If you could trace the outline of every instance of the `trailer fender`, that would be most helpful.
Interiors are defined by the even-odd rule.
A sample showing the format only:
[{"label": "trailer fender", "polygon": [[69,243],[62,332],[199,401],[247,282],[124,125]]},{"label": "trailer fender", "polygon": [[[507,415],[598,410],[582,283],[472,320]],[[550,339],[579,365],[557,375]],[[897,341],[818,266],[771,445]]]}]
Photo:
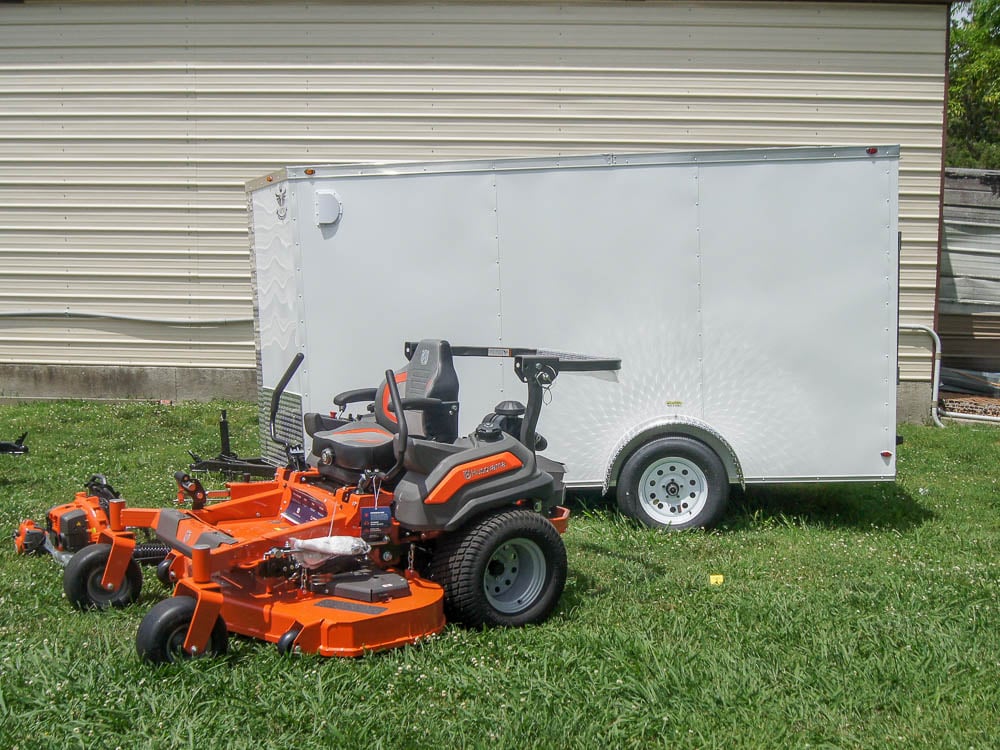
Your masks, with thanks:
[{"label": "trailer fender", "polygon": [[718,455],[724,466],[730,483],[744,486],[744,476],[739,458],[729,442],[720,433],[707,423],[694,417],[682,416],[652,418],[627,431],[618,442],[611,454],[612,458],[608,466],[602,489],[605,494],[616,484],[623,465],[630,455],[641,446],[653,440],[672,435],[683,435],[699,440],[704,443]]}]

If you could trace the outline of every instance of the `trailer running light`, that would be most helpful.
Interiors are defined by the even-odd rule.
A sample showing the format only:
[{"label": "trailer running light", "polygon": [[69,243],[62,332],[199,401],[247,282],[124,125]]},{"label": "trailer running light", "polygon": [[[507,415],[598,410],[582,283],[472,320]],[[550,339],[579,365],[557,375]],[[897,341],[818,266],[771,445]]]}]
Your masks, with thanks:
[{"label": "trailer running light", "polygon": [[873,155],[878,153],[878,148],[874,147],[869,147],[865,150],[869,155]]},{"label": "trailer running light", "polygon": [[304,170],[304,171],[306,175],[310,175],[310,176],[315,174],[315,169],[311,168],[308,168]]},{"label": "trailer running light", "polygon": [[882,451],[880,455],[884,458],[889,458],[893,456],[892,452],[888,451]]}]

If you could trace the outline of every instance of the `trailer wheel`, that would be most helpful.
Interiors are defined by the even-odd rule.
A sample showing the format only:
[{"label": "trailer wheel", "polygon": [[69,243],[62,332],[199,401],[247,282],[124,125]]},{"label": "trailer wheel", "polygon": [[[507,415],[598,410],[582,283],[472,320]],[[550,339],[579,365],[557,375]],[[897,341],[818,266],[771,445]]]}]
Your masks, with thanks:
[{"label": "trailer wheel", "polygon": [[684,436],[671,436],[658,439],[640,447],[626,462],[620,474],[617,489],[618,504],[623,513],[655,528],[678,529],[710,526],[718,521],[724,511],[729,492],[728,478],[721,460],[714,451],[698,440]]},{"label": "trailer wheel", "polygon": [[532,511],[518,509],[494,514],[479,520],[438,545],[431,562],[431,578],[441,584],[445,591],[445,608],[448,618],[469,627],[500,626],[517,627],[540,622],[547,618],[558,602],[565,584],[567,569],[566,550],[559,533],[546,518]]},{"label": "trailer wheel", "polygon": [[[186,596],[179,596],[163,600],[157,603],[142,620],[136,638],[136,649],[141,658],[154,664],[170,663],[189,658],[193,655],[183,651],[182,647],[195,611],[196,599]],[[219,616],[214,624],[206,651],[199,656],[214,656],[223,654],[227,652],[228,632],[223,620]]]},{"label": "trailer wheel", "polygon": [[80,609],[103,609],[124,607],[136,601],[141,593],[143,577],[140,568],[134,560],[130,560],[126,569],[124,579],[115,591],[107,591],[100,586],[104,571],[111,552],[111,544],[100,543],[86,546],[71,557],[64,570],[64,591],[71,604]]}]

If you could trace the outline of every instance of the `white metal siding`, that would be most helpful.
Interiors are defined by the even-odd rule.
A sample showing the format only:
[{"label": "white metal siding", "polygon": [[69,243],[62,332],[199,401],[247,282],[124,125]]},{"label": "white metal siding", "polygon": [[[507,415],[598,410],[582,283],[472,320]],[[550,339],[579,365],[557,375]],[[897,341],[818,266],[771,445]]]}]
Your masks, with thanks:
[{"label": "white metal siding", "polygon": [[[254,367],[244,182],[283,164],[561,154],[748,146],[901,143],[900,215],[903,249],[900,307],[903,321],[932,323],[935,289],[947,5],[786,2],[362,3],[29,3],[0,6],[0,362]],[[901,351],[902,378],[924,380],[930,376],[925,348]]]}]

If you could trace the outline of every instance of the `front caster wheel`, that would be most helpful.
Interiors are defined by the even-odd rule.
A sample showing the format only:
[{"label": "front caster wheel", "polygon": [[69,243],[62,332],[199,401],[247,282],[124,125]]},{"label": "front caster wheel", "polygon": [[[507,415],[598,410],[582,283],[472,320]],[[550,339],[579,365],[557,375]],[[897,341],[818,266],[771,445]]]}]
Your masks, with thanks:
[{"label": "front caster wheel", "polygon": [[443,586],[445,593],[445,608],[449,619],[471,627],[496,626],[522,626],[544,621],[555,607],[564,588],[567,571],[566,551],[559,533],[547,519],[535,512],[517,509],[487,516],[444,541],[435,552],[431,565],[431,578]]},{"label": "front caster wheel", "polygon": [[171,577],[171,565],[173,561],[173,557],[168,557],[157,564],[156,571],[157,578],[163,586],[169,589],[173,589],[175,583]]},{"label": "front caster wheel", "polygon": [[625,463],[618,480],[617,493],[618,504],[623,513],[649,526],[676,530],[710,526],[718,521],[725,508],[729,492],[728,478],[721,459],[704,443],[686,436],[670,436],[653,441],[637,449]]},{"label": "front caster wheel", "polygon": [[[136,639],[136,649],[141,658],[154,664],[171,663],[193,656],[182,649],[196,606],[196,600],[186,596],[177,596],[158,602],[149,612],[141,622]],[[199,656],[214,656],[223,654],[227,652],[228,633],[224,622],[220,616],[214,624],[206,651]]]},{"label": "front caster wheel", "polygon": [[276,643],[276,647],[279,655],[286,656],[291,655],[294,651],[294,642],[301,632],[301,628],[297,627],[293,627],[287,631],[280,637]]},{"label": "front caster wheel", "polygon": [[71,604],[80,609],[107,609],[111,607],[120,608],[132,603],[138,599],[142,588],[142,573],[135,561],[130,560],[126,569],[124,578],[116,589],[111,592],[101,587],[101,580],[112,549],[110,544],[100,543],[85,547],[71,557],[64,570],[64,591]]}]

